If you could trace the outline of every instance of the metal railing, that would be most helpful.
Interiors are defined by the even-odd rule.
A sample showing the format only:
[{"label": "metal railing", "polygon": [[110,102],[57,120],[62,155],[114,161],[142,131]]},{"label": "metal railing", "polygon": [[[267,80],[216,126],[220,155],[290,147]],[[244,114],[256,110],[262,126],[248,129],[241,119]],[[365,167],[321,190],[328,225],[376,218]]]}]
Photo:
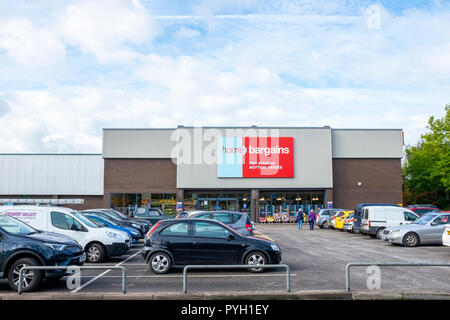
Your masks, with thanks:
[{"label": "metal railing", "polygon": [[20,269],[19,274],[18,295],[22,294],[23,288],[23,272],[27,270],[58,270],[63,269],[67,270],[69,269],[74,270],[78,269],[81,270],[92,269],[90,270],[105,269],[107,270],[112,269],[120,269],[122,272],[122,293],[126,295],[126,271],[125,267],[121,266],[25,266]]},{"label": "metal railing", "polygon": [[355,266],[439,266],[450,267],[450,263],[437,263],[415,262],[369,262],[365,263],[355,262],[351,262],[353,263],[348,263],[346,266],[346,291],[350,293],[350,267]]},{"label": "metal railing", "polygon": [[267,264],[269,265],[257,265],[253,266],[245,265],[188,265],[184,267],[183,272],[183,293],[187,293],[187,278],[188,270],[195,269],[257,269],[261,268],[265,269],[286,268],[286,284],[287,292],[291,292],[290,281],[290,267],[286,264],[271,264],[273,265]]}]

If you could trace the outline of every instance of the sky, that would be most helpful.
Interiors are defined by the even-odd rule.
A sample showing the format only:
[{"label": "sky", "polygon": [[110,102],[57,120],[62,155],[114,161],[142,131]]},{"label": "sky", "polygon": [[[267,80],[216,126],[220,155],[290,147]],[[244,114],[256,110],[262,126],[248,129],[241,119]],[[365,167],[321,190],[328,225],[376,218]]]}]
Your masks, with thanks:
[{"label": "sky", "polygon": [[102,128],[152,128],[184,126],[288,126],[313,127],[329,125],[333,128],[400,128],[405,131],[405,144],[415,144],[424,132],[429,116],[443,117],[445,104],[450,104],[450,1],[433,1],[281,0],[216,0],[177,1],[165,0],[0,0],[0,153],[102,153]]}]

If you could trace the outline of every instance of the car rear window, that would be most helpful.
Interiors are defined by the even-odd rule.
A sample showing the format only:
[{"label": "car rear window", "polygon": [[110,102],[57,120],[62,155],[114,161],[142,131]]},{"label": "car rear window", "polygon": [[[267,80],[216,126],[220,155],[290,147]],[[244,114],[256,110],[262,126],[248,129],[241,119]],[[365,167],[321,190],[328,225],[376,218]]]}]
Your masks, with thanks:
[{"label": "car rear window", "polygon": [[229,224],[231,223],[230,218],[230,214],[226,213],[214,213],[213,215],[213,219],[221,222],[225,224]]},{"label": "car rear window", "polygon": [[171,236],[188,236],[188,224],[187,222],[184,222],[180,223],[176,223],[169,226],[164,229],[160,232],[160,235]]},{"label": "car rear window", "polygon": [[[231,215],[232,219],[232,223],[235,223],[240,220],[242,216],[239,214],[235,213]],[[248,221],[247,223],[249,223]]]}]

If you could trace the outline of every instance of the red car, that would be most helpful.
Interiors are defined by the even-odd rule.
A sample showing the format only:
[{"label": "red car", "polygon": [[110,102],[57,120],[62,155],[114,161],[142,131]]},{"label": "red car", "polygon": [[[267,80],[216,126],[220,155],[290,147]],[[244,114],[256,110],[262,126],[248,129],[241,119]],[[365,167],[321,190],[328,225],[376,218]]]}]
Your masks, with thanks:
[{"label": "red car", "polygon": [[415,213],[420,216],[421,216],[427,213],[432,212],[441,212],[441,210],[437,208],[433,207],[413,207],[408,209],[412,211]]}]

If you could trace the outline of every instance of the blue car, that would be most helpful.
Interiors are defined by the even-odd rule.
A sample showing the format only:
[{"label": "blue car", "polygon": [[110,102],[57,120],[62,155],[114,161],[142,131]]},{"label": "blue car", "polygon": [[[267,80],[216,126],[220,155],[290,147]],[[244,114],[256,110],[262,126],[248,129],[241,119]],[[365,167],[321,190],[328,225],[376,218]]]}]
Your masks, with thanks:
[{"label": "blue car", "polygon": [[115,222],[106,218],[97,216],[98,215],[85,213],[83,215],[91,220],[98,225],[102,227],[107,227],[115,229],[126,232],[127,233],[131,236],[133,244],[137,244],[139,242],[140,236],[140,232],[136,229],[131,227],[121,226]]}]

